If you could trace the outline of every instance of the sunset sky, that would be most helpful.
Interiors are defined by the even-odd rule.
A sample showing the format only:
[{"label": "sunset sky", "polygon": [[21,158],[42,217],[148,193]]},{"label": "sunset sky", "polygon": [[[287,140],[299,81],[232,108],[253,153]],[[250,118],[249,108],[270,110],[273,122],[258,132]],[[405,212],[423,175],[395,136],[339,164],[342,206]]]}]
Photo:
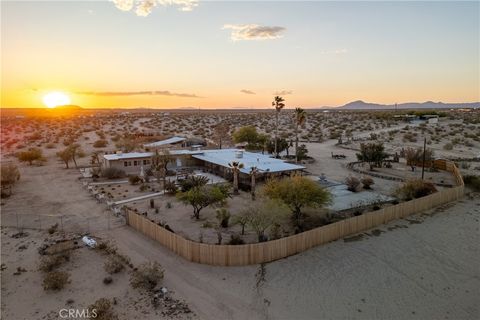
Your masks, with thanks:
[{"label": "sunset sky", "polygon": [[100,1],[10,1],[2,2],[1,107],[43,107],[42,97],[50,91],[66,92],[71,98],[72,103],[87,108],[120,107],[148,107],[167,108],[190,107],[213,108],[248,107],[268,107],[275,94],[283,94],[289,107],[337,106],[356,100],[390,104],[415,101],[472,102],[480,100],[479,23],[480,2],[280,2],[276,1],[246,2],[171,0],[145,2],[138,7],[132,7],[130,1]]}]

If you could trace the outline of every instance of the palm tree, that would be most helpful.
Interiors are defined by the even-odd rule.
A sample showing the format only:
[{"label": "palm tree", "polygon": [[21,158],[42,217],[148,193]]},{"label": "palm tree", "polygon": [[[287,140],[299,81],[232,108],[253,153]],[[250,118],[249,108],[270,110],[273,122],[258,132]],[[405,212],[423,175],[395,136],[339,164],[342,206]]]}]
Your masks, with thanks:
[{"label": "palm tree", "polygon": [[298,134],[298,127],[304,124],[306,120],[306,113],[304,109],[297,107],[299,108],[295,108],[294,115],[295,113],[295,161],[297,164],[298,160],[298,141],[299,143]]},{"label": "palm tree", "polygon": [[237,195],[239,194],[238,187],[238,176],[241,168],[242,169],[244,167],[243,163],[240,163],[236,161],[234,161],[228,164],[231,169],[233,173],[233,192],[236,196]]},{"label": "palm tree", "polygon": [[249,173],[251,177],[251,195],[253,202],[255,199],[255,194],[256,180],[256,175],[259,171],[259,169],[258,168],[254,166],[253,168],[252,166]]},{"label": "palm tree", "polygon": [[272,106],[274,106],[276,111],[276,116],[275,135],[275,147],[274,149],[275,157],[278,157],[277,146],[278,132],[279,118],[279,114],[282,108],[283,109],[285,107],[284,100],[285,99],[279,96],[275,96],[274,99],[273,103],[272,101]]}]

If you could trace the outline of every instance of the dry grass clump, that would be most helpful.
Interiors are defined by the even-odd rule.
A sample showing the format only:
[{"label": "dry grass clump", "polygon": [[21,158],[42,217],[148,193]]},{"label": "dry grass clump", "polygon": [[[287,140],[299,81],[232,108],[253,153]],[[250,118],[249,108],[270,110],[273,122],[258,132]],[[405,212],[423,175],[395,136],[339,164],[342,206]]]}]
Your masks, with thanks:
[{"label": "dry grass clump", "polygon": [[53,290],[55,291],[63,289],[66,284],[70,282],[69,279],[69,275],[67,272],[59,271],[51,271],[46,274],[43,281],[43,286],[44,290]]},{"label": "dry grass clump", "polygon": [[110,255],[104,265],[104,268],[107,273],[112,274],[121,272],[125,267],[124,263],[124,259],[122,259],[122,257],[115,255]]},{"label": "dry grass clump", "polygon": [[350,176],[345,179],[345,184],[347,185],[347,189],[350,191],[355,192],[357,191],[361,183],[359,179],[353,176]]},{"label": "dry grass clump", "polygon": [[64,262],[70,261],[70,251],[66,251],[59,254],[48,256],[43,256],[41,259],[39,269],[40,270],[44,272],[50,272],[56,269],[61,266]]},{"label": "dry grass clump", "polygon": [[133,272],[130,281],[132,287],[137,288],[141,288],[145,289],[150,290],[154,289],[157,285],[164,277],[164,270],[158,262],[148,262],[139,266],[139,268]]},{"label": "dry grass clump", "polygon": [[117,316],[113,310],[112,305],[112,304],[109,299],[105,298],[101,298],[97,300],[91,305],[87,308],[91,311],[90,314],[96,314],[95,320],[118,320],[118,314]]},{"label": "dry grass clump", "polygon": [[434,184],[430,182],[424,181],[420,179],[413,179],[415,180],[410,180],[404,183],[401,187],[396,190],[396,192],[401,198],[405,200],[409,200],[426,196],[433,193],[437,191],[437,190]]}]

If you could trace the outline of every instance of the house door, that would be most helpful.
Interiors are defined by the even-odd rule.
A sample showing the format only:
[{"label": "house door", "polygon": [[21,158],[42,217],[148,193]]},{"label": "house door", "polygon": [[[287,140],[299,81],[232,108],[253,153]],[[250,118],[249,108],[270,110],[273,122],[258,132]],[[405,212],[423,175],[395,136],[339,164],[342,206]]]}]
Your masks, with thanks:
[{"label": "house door", "polygon": [[178,167],[182,167],[182,159],[181,158],[177,158],[176,161],[176,166]]}]

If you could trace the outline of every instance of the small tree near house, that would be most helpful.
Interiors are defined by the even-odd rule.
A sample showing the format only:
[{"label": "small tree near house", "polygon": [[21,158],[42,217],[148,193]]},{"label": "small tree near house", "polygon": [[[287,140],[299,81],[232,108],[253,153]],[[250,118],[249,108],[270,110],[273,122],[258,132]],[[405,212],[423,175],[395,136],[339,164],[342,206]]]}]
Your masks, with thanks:
[{"label": "small tree near house", "polygon": [[302,211],[303,208],[308,207],[318,208],[331,202],[331,194],[326,189],[322,188],[319,184],[312,180],[301,176],[295,175],[295,176],[280,180],[271,180],[266,183],[264,190],[265,195],[272,199],[275,199],[289,207],[291,211],[291,219],[297,232],[303,232],[305,215]]},{"label": "small tree near house", "polygon": [[383,143],[362,143],[360,147],[360,151],[357,155],[358,160],[369,163],[370,167],[370,170],[373,170],[373,167],[381,167],[382,163],[389,155],[384,151],[384,147]]},{"label": "small tree near house", "polygon": [[225,201],[230,195],[228,186],[222,185],[209,186],[205,186],[195,187],[185,192],[181,192],[177,194],[178,199],[186,205],[191,205],[193,208],[193,217],[199,220],[201,210],[209,206],[213,206],[215,205],[224,203]]}]

